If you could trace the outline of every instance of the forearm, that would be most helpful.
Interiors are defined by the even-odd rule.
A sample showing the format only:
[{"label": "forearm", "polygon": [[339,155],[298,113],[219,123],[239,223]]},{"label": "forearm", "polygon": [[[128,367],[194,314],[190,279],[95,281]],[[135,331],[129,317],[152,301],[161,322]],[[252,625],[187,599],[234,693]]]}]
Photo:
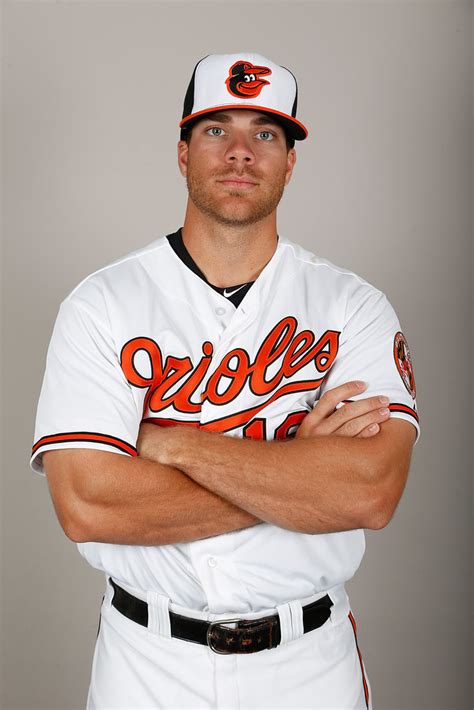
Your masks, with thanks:
[{"label": "forearm", "polygon": [[277,441],[262,441],[224,436],[199,430],[177,433],[174,445],[167,450],[168,462],[183,471],[195,481],[266,522],[297,531],[311,533],[324,533],[371,527],[378,504],[375,481],[378,472],[371,470],[370,444],[367,440],[336,436],[316,437],[312,439]]},{"label": "forearm", "polygon": [[[83,482],[78,492],[78,523],[76,527],[76,542],[88,541],[140,545],[160,545],[197,540],[252,526],[263,521],[203,487],[175,468],[138,457],[128,457],[118,454],[83,450],[85,458],[81,465],[81,478]],[[98,454],[102,454],[99,467],[96,462]]]}]

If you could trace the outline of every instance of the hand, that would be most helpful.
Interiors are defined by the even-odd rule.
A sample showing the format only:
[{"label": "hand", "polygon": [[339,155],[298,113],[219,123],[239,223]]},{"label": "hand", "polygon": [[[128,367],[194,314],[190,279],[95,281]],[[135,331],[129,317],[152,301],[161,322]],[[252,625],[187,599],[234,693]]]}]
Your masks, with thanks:
[{"label": "hand", "polygon": [[[343,404],[340,408],[336,408],[336,405],[356,394],[360,394],[367,386],[359,387],[354,380],[325,392],[315,405],[312,411],[308,413],[302,421],[296,433],[295,438],[310,438],[316,436],[336,435],[352,437],[366,438],[377,434],[380,429],[379,424],[390,419],[390,413],[381,414],[379,409],[388,408],[388,404],[381,402],[379,396],[375,396]],[[375,424],[375,429],[369,428]]]}]

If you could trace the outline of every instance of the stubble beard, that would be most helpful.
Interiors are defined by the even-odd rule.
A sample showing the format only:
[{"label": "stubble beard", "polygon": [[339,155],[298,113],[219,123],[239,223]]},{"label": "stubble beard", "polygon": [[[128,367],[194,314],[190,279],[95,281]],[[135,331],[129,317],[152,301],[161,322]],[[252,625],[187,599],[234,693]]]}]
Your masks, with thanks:
[{"label": "stubble beard", "polygon": [[271,185],[271,190],[262,193],[257,200],[252,196],[243,191],[235,190],[228,190],[227,194],[232,197],[232,203],[225,204],[225,198],[216,196],[221,191],[221,187],[211,181],[209,187],[199,179],[199,175],[193,169],[189,162],[186,180],[189,196],[196,208],[222,225],[239,227],[253,224],[265,218],[275,210],[281,199],[285,188],[285,172]]}]

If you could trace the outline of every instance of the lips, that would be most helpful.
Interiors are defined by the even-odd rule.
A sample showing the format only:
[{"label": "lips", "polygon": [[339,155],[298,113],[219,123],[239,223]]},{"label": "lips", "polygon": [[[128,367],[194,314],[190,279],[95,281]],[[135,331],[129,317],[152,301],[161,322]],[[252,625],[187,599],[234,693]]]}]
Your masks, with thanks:
[{"label": "lips", "polygon": [[255,183],[249,181],[226,179],[227,180],[219,181],[224,183],[225,184],[241,186],[248,186],[255,185]]},{"label": "lips", "polygon": [[238,193],[250,192],[255,186],[256,188],[256,183],[246,181],[238,180],[225,180],[223,181],[219,181],[224,187],[234,191]]},{"label": "lips", "polygon": [[229,176],[223,178],[217,181],[219,182],[231,185],[242,186],[252,186],[258,184],[254,180],[244,177],[239,177]]}]

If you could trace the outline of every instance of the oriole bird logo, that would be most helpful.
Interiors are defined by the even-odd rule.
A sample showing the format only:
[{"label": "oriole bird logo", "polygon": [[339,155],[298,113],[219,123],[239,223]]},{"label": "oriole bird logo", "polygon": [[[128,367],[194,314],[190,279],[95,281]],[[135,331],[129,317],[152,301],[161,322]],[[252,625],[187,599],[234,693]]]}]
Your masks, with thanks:
[{"label": "oriole bird logo", "polygon": [[408,391],[414,399],[416,396],[416,388],[413,367],[410,352],[406,338],[401,331],[400,331],[395,334],[394,343],[394,356],[397,368]]},{"label": "oriole bird logo", "polygon": [[258,66],[246,61],[239,60],[232,65],[229,71],[229,75],[225,82],[228,90],[233,96],[241,98],[254,98],[258,96],[264,86],[271,82],[261,78],[272,73],[268,67]]}]

